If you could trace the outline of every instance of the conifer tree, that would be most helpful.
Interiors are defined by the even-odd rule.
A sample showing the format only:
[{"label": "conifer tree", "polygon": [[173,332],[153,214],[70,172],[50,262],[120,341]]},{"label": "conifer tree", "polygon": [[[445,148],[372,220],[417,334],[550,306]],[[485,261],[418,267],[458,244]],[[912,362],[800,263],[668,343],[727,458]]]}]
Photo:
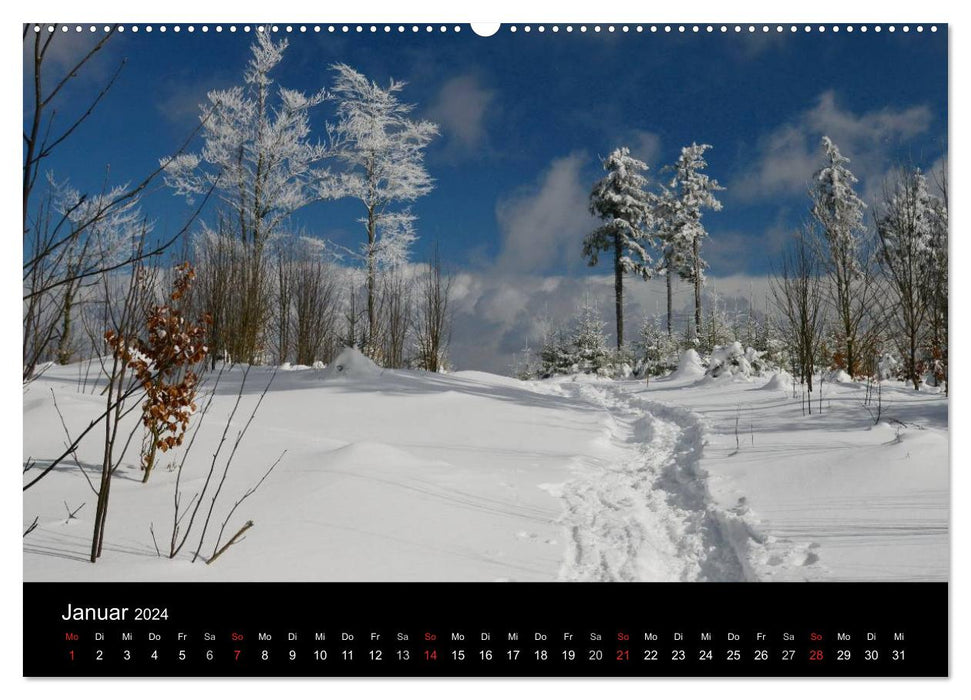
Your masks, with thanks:
[{"label": "conifer tree", "polygon": [[631,156],[628,147],[620,147],[603,160],[603,168],[607,173],[594,187],[590,196],[590,212],[603,220],[603,224],[587,235],[583,243],[583,254],[591,267],[598,264],[600,252],[612,252],[615,281],[615,311],[618,349],[624,341],[623,306],[623,276],[631,271],[646,280],[652,276],[654,269],[649,249],[653,246],[652,231],[654,223],[652,198],[647,191],[647,180],[641,173],[649,169],[646,164]]}]

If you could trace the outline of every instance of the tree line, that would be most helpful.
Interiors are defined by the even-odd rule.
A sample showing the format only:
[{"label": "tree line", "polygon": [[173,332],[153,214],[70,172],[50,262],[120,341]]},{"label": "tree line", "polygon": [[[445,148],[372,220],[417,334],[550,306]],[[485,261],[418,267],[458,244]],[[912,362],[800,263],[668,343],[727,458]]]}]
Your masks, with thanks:
[{"label": "tree line", "polygon": [[[24,382],[29,381],[46,361],[64,363],[106,350],[102,336],[115,304],[95,281],[108,274],[129,275],[135,263],[155,259],[163,277],[174,273],[162,261],[163,254],[193,263],[197,279],[189,301],[192,312],[211,316],[209,361],[326,363],[341,345],[355,345],[384,366],[416,366],[436,371],[446,366],[450,313],[447,296],[450,279],[437,253],[425,264],[411,263],[411,251],[417,236],[410,205],[435,185],[424,164],[424,150],[439,131],[435,124],[411,117],[414,107],[400,99],[405,83],[393,80],[382,86],[342,62],[331,66],[332,84],[311,95],[275,84],[274,76],[287,51],[287,40],[274,41],[269,31],[257,31],[240,85],[208,93],[197,128],[174,154],[163,158],[142,183],[110,186],[91,196],[42,171],[42,164],[94,110],[115,81],[113,76],[59,135],[51,102],[103,47],[113,34],[112,28],[67,75],[48,77],[47,52],[60,33],[31,32],[25,25],[24,40],[34,53],[35,100],[25,139],[24,188]],[[346,248],[294,231],[291,217],[312,203],[348,198],[361,202],[360,245]],[[192,212],[177,234],[158,244],[151,243],[155,225],[141,212],[142,197],[162,183],[188,202]],[[206,203],[214,203],[214,220],[203,217]],[[332,104],[334,119],[317,112]],[[196,153],[188,147],[197,137],[203,145]],[[164,284],[158,283],[154,295],[164,298]]]},{"label": "tree line", "polygon": [[[742,313],[729,314],[717,293],[702,294],[708,266],[700,253],[707,234],[702,222],[703,211],[722,208],[714,193],[724,189],[705,173],[707,144],[684,147],[676,163],[661,170],[671,176],[652,186],[646,177],[647,165],[621,146],[601,161],[607,174],[593,186],[588,206],[603,222],[583,240],[582,256],[595,266],[603,254],[612,256],[616,350],[609,350],[596,305],[587,297],[567,327],[548,319],[539,349],[526,348],[516,370],[521,377],[590,372],[611,376],[654,376],[675,369],[679,353],[691,348],[705,354],[737,341],[757,351],[770,363],[790,370],[812,395],[819,371],[841,371],[851,378],[904,379],[917,389],[924,383],[947,388],[948,362],[947,320],[948,298],[948,193],[946,165],[930,179],[916,166],[898,166],[885,180],[881,197],[868,208],[856,191],[857,182],[847,159],[829,137],[821,138],[822,162],[809,184],[807,216],[773,264],[769,296],[761,312],[750,298]],[[665,277],[667,309],[663,320],[647,316],[632,343],[625,340],[623,292],[627,274],[646,279]],[[676,335],[673,322],[672,288],[675,277],[693,284],[693,316]]]}]

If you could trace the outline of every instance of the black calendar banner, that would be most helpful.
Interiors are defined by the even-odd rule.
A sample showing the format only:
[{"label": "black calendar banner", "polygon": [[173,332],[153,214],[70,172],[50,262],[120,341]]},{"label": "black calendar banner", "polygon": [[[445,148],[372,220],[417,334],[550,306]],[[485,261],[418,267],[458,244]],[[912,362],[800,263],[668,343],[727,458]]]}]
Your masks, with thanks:
[{"label": "black calendar banner", "polygon": [[29,583],[24,587],[25,607],[33,612],[25,624],[25,676],[393,676],[610,676],[633,677],[708,676],[944,676],[948,674],[947,584],[907,583],[873,584],[612,584],[250,583],[220,584]]}]

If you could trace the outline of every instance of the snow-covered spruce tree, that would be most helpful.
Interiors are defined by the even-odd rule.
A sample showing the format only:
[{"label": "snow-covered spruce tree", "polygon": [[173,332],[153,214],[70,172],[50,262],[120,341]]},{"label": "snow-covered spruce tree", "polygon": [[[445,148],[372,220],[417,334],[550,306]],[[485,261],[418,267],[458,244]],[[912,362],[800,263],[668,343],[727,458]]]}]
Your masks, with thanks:
[{"label": "snow-covered spruce tree", "polygon": [[932,253],[932,238],[937,208],[928,190],[926,178],[919,169],[898,171],[893,177],[893,182],[885,186],[882,211],[876,217],[876,226],[880,244],[878,257],[889,291],[887,319],[897,351],[904,362],[904,375],[918,390],[923,377],[925,327],[930,308],[926,278],[935,262]]},{"label": "snow-covered spruce tree", "polygon": [[574,363],[573,372],[603,375],[607,373],[613,363],[605,331],[605,324],[594,302],[589,296],[585,296],[574,318],[570,337],[571,351]]},{"label": "snow-covered spruce tree", "polygon": [[641,173],[649,169],[646,164],[631,156],[628,148],[622,147],[615,150],[603,160],[603,168],[608,174],[595,184],[590,196],[589,211],[605,222],[585,237],[582,252],[590,266],[596,266],[601,252],[612,252],[615,281],[615,304],[617,347],[622,347],[624,339],[623,312],[623,278],[625,273],[632,272],[647,280],[654,272],[652,257],[647,250],[654,245],[652,229],[654,224],[652,196],[647,192],[647,180]]},{"label": "snow-covered spruce tree", "polygon": [[734,327],[733,320],[726,311],[724,299],[716,292],[712,291],[709,296],[707,313],[703,314],[701,326],[696,329],[697,335],[700,342],[699,347],[704,354],[711,353],[718,346],[723,346],[740,339]]},{"label": "snow-covered spruce tree", "polygon": [[677,366],[678,360],[678,348],[676,342],[662,325],[659,316],[645,318],[641,328],[637,345],[637,349],[640,356],[635,369],[638,375],[646,377],[660,376],[674,370]]},{"label": "snow-covered spruce tree", "polygon": [[670,288],[672,272],[694,285],[695,333],[699,333],[702,323],[702,296],[701,291],[705,281],[705,270],[709,267],[701,255],[702,242],[708,235],[701,221],[704,209],[721,210],[722,206],[714,193],[725,189],[702,171],[708,166],[703,154],[713,146],[693,143],[681,149],[681,154],[672,169],[674,174],[667,188],[673,195],[662,196],[663,212],[666,220],[661,228],[664,238],[665,255],[662,259],[669,282],[669,318],[671,299]]},{"label": "snow-covered spruce tree", "polygon": [[364,206],[367,215],[360,220],[365,227],[366,241],[360,253],[364,263],[367,294],[367,325],[364,347],[370,354],[378,324],[377,291],[379,268],[406,262],[410,247],[415,238],[413,224],[415,217],[405,208],[397,209],[413,201],[433,190],[433,181],[424,164],[424,150],[438,133],[438,126],[432,122],[410,118],[414,105],[402,102],[398,96],[405,86],[404,82],[390,80],[387,87],[382,87],[346,64],[339,63],[331,66],[336,75],[331,97],[337,103],[337,123],[327,125],[332,148],[345,167],[340,177],[340,195],[358,199]]},{"label": "snow-covered spruce tree", "polygon": [[541,378],[546,378],[571,373],[576,363],[574,352],[567,334],[559,327],[550,322],[546,325],[539,353],[539,366],[538,373]]},{"label": "snow-covered spruce tree", "polygon": [[826,162],[814,176],[810,194],[812,201],[812,214],[822,232],[822,257],[825,271],[830,280],[829,295],[836,326],[835,333],[839,347],[834,350],[842,360],[842,367],[853,377],[864,368],[862,353],[864,322],[873,303],[874,289],[864,216],[865,205],[853,189],[858,180],[847,167],[849,161],[827,135],[822,140]]},{"label": "snow-covered spruce tree", "polygon": [[166,184],[191,201],[194,197],[216,193],[222,206],[218,235],[230,236],[246,246],[246,286],[229,290],[242,298],[241,319],[229,319],[226,329],[233,328],[234,359],[253,362],[258,358],[266,313],[259,297],[266,287],[264,245],[293,213],[311,202],[335,196],[331,174],[321,166],[329,150],[310,139],[310,111],[326,99],[324,90],[312,95],[281,87],[274,90],[271,74],[281,61],[288,44],[285,39],[274,43],[269,31],[258,31],[251,49],[252,54],[245,71],[243,85],[209,92],[201,113],[204,147],[199,154],[182,154],[164,161]]}]

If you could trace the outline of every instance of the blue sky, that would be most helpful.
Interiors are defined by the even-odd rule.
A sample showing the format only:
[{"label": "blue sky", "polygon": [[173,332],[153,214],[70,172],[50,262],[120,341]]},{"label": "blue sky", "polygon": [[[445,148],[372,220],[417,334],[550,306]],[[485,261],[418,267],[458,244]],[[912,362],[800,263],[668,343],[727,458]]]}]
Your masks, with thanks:
[{"label": "blue sky", "polygon": [[[851,160],[865,198],[874,198],[887,171],[900,161],[933,168],[944,153],[947,130],[947,33],[886,32],[693,34],[521,31],[481,39],[464,26],[462,33],[294,33],[276,78],[283,86],[313,91],[330,84],[329,63],[344,61],[382,83],[392,77],[409,82],[404,94],[420,115],[440,123],[443,135],[428,149],[427,162],[438,186],[412,208],[419,217],[416,258],[422,259],[436,240],[453,270],[481,278],[509,280],[560,278],[580,281],[607,271],[586,268],[580,257],[580,239],[594,225],[586,211],[586,195],[600,174],[598,157],[623,144],[650,164],[649,178],[691,141],[712,143],[709,173],[724,185],[723,210],[704,217],[710,236],[706,248],[713,278],[765,277],[773,256],[807,212],[806,183],[820,159],[819,138],[828,133]],[[185,32],[126,33],[112,39],[90,71],[63,98],[65,114],[126,59],[121,76],[98,110],[48,166],[83,189],[99,188],[109,163],[111,184],[138,179],[179,146],[198,121],[198,106],[207,91],[239,83],[251,40],[241,32]],[[308,233],[351,246],[359,241],[358,209],[352,202],[324,202],[305,208],[293,222]],[[190,210],[184,201],[161,189],[146,199],[143,207],[161,232],[177,230]],[[65,66],[92,38],[70,32],[51,58]],[[316,113],[316,127],[332,116],[326,105]]]}]

